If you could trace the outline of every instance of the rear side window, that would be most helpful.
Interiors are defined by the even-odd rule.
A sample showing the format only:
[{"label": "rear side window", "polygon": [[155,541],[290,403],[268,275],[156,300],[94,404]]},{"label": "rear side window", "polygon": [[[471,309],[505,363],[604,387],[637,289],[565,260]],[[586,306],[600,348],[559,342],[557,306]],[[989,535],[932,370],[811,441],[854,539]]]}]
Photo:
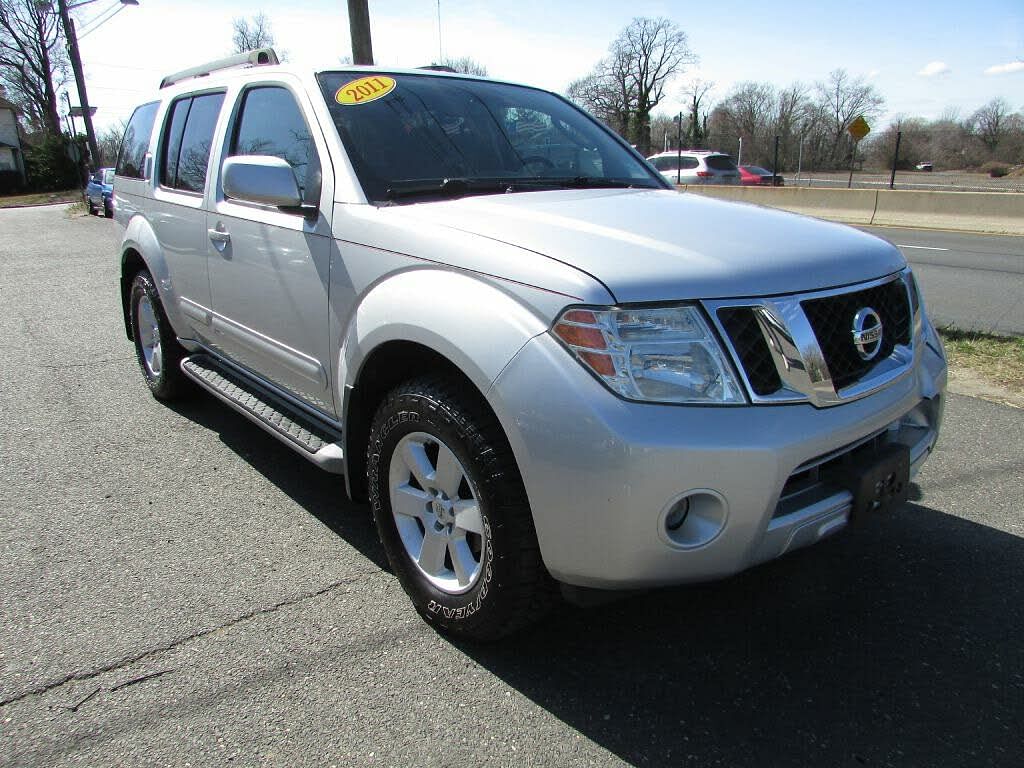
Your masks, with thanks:
[{"label": "rear side window", "polygon": [[698,168],[698,163],[697,159],[689,156],[683,156],[679,158],[675,157],[665,157],[655,158],[653,163],[658,170],[663,171],[674,171],[678,168],[684,170]]},{"label": "rear side window", "polygon": [[179,190],[203,193],[215,126],[224,98],[224,93],[212,93],[181,99],[172,104],[163,138],[161,156],[161,185]]},{"label": "rear side window", "polygon": [[116,175],[132,178],[144,178],[144,172],[145,156],[148,149],[157,110],[158,102],[154,102],[138,107],[133,114],[126,129],[118,155],[116,166]]},{"label": "rear side window", "polygon": [[713,170],[726,171],[736,171],[737,169],[736,165],[728,156],[722,155],[711,155],[706,158],[706,165]]},{"label": "rear side window", "polygon": [[292,168],[304,200],[319,199],[320,185],[320,167],[316,150],[309,129],[293,96],[287,89],[279,87],[257,87],[249,90],[244,94],[231,145],[228,155],[271,155],[285,160]]}]

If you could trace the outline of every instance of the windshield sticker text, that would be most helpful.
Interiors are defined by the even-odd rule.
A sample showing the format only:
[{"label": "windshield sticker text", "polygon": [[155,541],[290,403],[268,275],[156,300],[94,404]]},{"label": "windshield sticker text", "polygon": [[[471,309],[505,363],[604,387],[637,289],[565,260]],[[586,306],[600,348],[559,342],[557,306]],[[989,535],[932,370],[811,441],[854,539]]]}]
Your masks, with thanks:
[{"label": "windshield sticker text", "polygon": [[335,95],[336,102],[343,105],[357,105],[376,100],[390,93],[396,86],[396,82],[393,78],[381,75],[374,75],[353,80],[341,86],[337,91]]}]

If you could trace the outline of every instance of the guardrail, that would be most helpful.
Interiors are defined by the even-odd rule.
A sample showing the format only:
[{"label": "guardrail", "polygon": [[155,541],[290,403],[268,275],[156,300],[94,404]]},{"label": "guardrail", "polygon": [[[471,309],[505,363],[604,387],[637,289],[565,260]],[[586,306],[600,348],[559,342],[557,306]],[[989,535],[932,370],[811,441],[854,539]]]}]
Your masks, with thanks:
[{"label": "guardrail", "polygon": [[1011,234],[1024,235],[1024,194],[849,189],[818,189],[802,187],[757,187],[698,185],[682,185],[679,190],[718,198],[758,204],[845,223],[929,228],[993,234]]}]

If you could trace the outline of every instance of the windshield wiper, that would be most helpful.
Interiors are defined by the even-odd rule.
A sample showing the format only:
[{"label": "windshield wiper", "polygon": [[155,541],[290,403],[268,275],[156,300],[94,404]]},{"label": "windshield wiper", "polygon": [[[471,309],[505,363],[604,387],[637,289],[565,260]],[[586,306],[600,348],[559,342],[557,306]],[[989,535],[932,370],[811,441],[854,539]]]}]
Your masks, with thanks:
[{"label": "windshield wiper", "polygon": [[475,194],[510,193],[520,191],[544,189],[589,188],[655,188],[651,185],[639,183],[639,180],[606,178],[589,176],[559,177],[535,176],[531,177],[482,177],[478,178],[452,177],[440,179],[413,179],[392,181],[385,193],[385,200],[390,201],[418,197],[431,197],[454,198]]},{"label": "windshield wiper", "polygon": [[500,193],[514,191],[515,181],[508,179],[471,179],[460,177],[433,179],[401,180],[394,181],[385,192],[385,199],[390,200],[413,197],[430,196],[448,197],[453,198],[475,193]]},{"label": "windshield wiper", "polygon": [[576,176],[572,177],[539,177],[529,180],[553,186],[569,188],[648,188],[652,185],[637,183],[641,180],[622,179],[588,176]]}]

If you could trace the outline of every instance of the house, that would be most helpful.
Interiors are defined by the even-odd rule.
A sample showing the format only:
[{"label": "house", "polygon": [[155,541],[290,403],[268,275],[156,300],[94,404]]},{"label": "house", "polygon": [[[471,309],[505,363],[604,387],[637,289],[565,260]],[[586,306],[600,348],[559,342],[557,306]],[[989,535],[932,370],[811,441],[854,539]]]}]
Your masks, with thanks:
[{"label": "house", "polygon": [[24,160],[18,120],[18,108],[0,94],[0,173],[13,171],[17,173],[22,185],[26,182]]}]

